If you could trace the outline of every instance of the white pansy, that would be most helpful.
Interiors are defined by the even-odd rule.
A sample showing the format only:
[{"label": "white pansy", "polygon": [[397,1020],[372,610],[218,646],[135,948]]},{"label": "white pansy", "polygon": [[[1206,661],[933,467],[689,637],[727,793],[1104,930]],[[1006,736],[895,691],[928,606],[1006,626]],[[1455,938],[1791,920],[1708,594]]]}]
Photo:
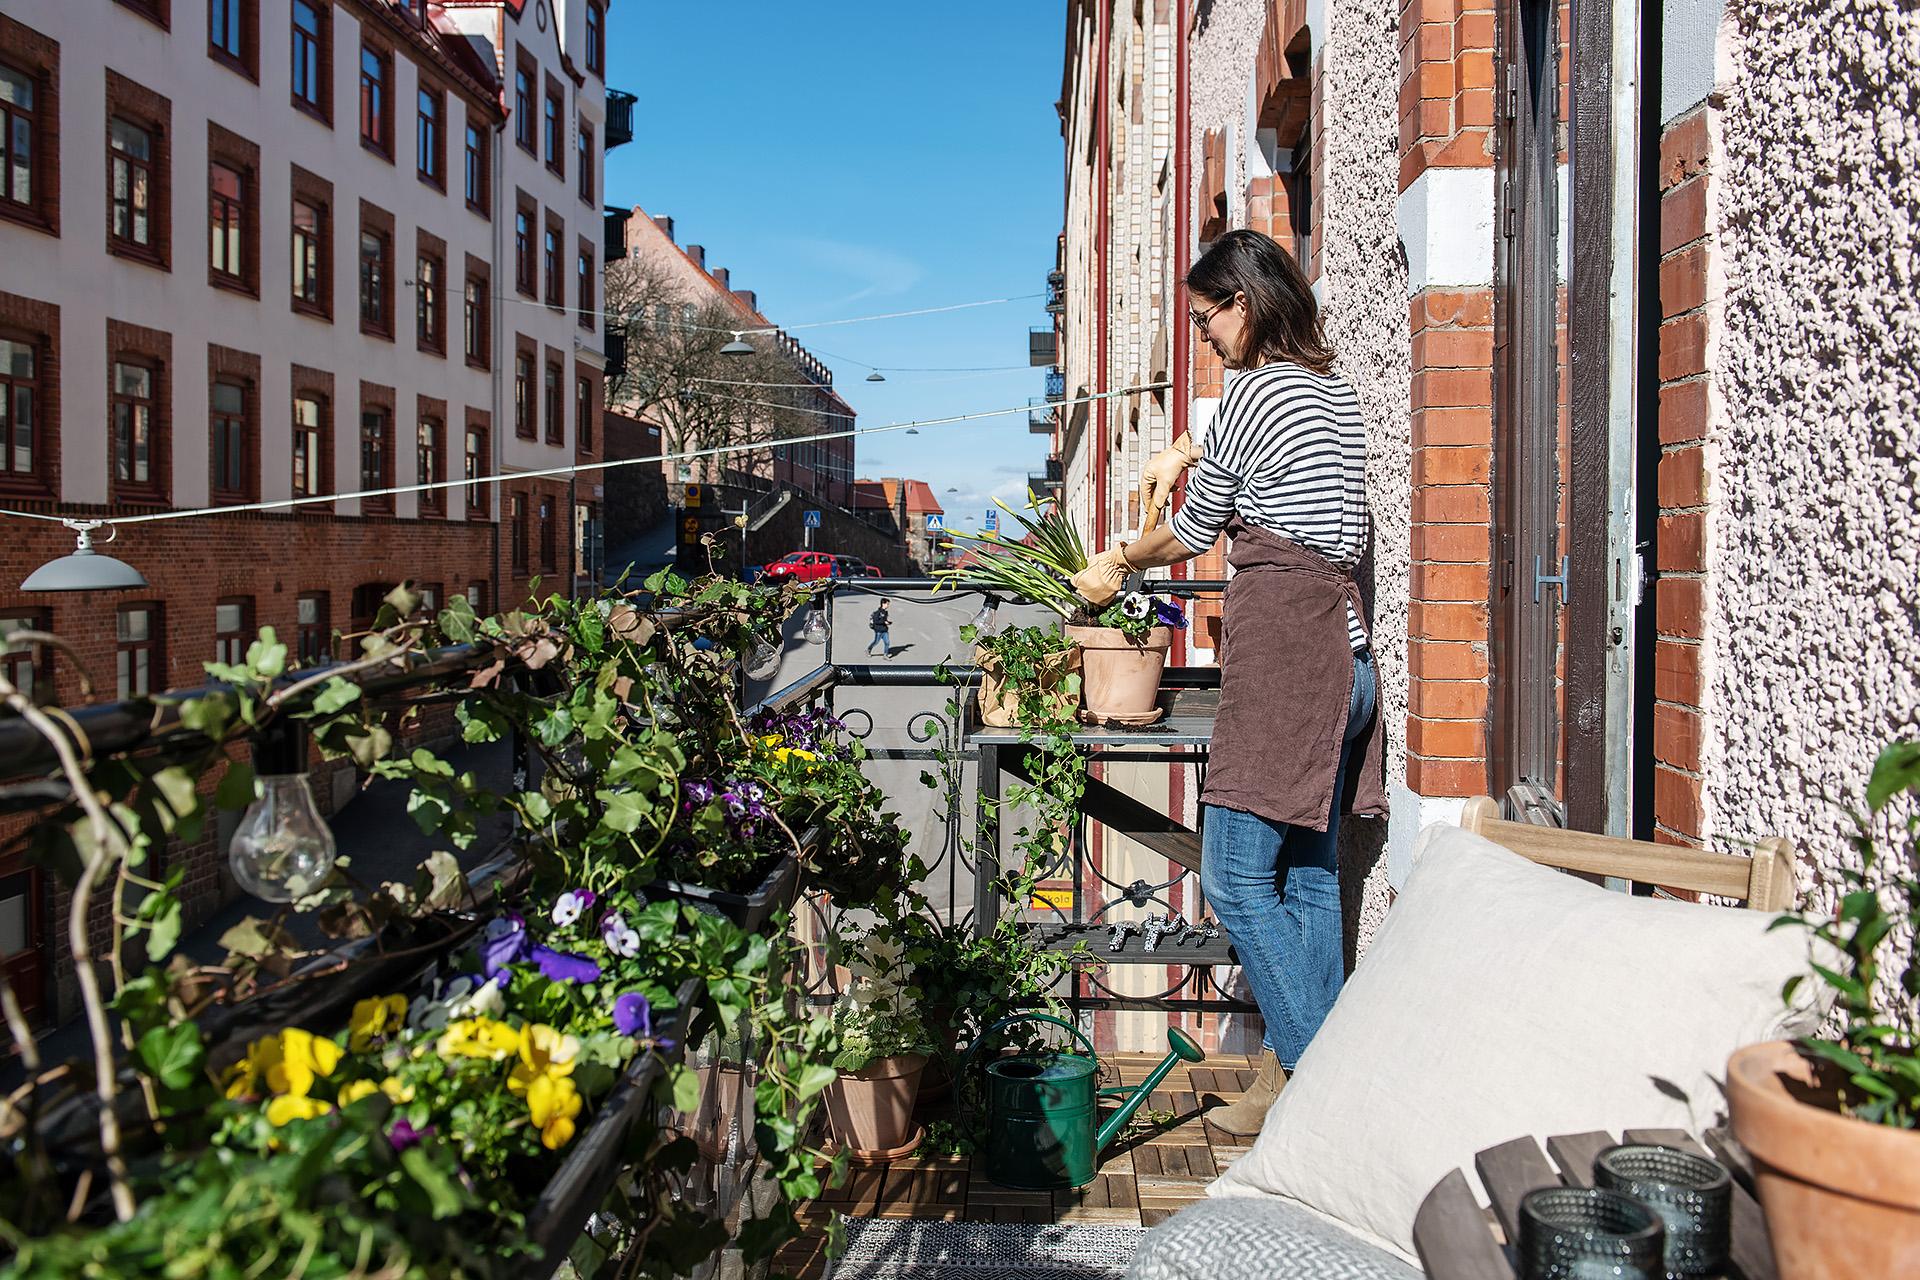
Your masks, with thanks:
[{"label": "white pansy", "polygon": [[1131,592],[1122,601],[1122,612],[1128,619],[1139,620],[1148,617],[1153,608],[1152,600],[1147,596],[1138,592]]}]

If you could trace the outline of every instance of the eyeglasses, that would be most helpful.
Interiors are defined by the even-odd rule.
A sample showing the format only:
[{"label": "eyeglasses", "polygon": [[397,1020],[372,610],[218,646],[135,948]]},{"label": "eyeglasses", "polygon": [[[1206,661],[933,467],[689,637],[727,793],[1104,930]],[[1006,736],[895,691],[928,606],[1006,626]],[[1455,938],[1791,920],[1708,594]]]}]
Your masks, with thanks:
[{"label": "eyeglasses", "polygon": [[1209,321],[1219,311],[1229,305],[1234,299],[1227,299],[1202,313],[1190,310],[1190,319],[1195,326],[1204,333],[1207,332]]}]

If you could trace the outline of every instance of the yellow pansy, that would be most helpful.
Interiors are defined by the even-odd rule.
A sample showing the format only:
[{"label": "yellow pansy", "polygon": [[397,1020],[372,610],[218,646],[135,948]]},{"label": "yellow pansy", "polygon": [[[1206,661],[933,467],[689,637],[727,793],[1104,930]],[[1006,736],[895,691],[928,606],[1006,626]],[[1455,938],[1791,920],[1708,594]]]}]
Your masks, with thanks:
[{"label": "yellow pansy", "polygon": [[549,1149],[557,1149],[569,1142],[575,1131],[574,1117],[578,1115],[582,1106],[581,1097],[570,1078],[542,1073],[532,1080],[526,1092],[530,1120],[540,1131],[542,1144]]},{"label": "yellow pansy", "polygon": [[510,1025],[483,1017],[459,1020],[450,1023],[438,1042],[437,1048],[442,1057],[464,1057],[483,1058],[500,1061],[518,1052],[521,1042],[520,1033]]},{"label": "yellow pansy", "polygon": [[266,1117],[273,1126],[280,1127],[296,1120],[308,1120],[328,1114],[333,1110],[333,1106],[325,1101],[297,1095],[284,1095],[272,1099],[266,1110]]},{"label": "yellow pansy", "polygon": [[509,1078],[509,1089],[516,1094],[526,1094],[533,1080],[541,1076],[563,1077],[571,1074],[580,1048],[578,1040],[544,1024],[532,1024],[523,1029],[519,1049],[520,1061],[514,1067]]},{"label": "yellow pansy", "polygon": [[[243,1092],[250,1092],[255,1082],[263,1080],[269,1092],[284,1096],[307,1096],[317,1078],[329,1076],[338,1064],[342,1051],[337,1043],[299,1028],[287,1028],[277,1035],[254,1042],[249,1051]],[[229,1096],[241,1096],[231,1091],[243,1082],[237,1079],[229,1084]]]},{"label": "yellow pansy", "polygon": [[781,763],[788,763],[795,758],[810,763],[817,760],[817,755],[813,752],[798,748],[781,748],[775,751],[775,755]]},{"label": "yellow pansy", "polygon": [[415,1093],[413,1086],[402,1082],[396,1077],[390,1076],[381,1081],[378,1087],[396,1105],[410,1102],[414,1099]]},{"label": "yellow pansy", "polygon": [[368,1048],[374,1039],[398,1030],[403,1026],[408,1007],[405,997],[396,994],[359,1000],[354,1006],[349,1019],[349,1047],[356,1053]]},{"label": "yellow pansy", "polygon": [[380,1087],[372,1081],[364,1080],[357,1080],[348,1083],[340,1088],[338,1095],[339,1106],[345,1107],[380,1092]]}]

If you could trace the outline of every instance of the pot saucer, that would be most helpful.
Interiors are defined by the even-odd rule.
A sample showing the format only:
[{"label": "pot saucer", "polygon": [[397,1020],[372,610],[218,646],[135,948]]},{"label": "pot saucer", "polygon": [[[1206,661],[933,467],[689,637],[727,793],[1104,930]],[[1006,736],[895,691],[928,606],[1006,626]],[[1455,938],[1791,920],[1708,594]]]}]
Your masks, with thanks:
[{"label": "pot saucer", "polygon": [[844,1152],[850,1165],[861,1166],[887,1164],[911,1155],[921,1144],[925,1136],[925,1126],[916,1126],[906,1142],[896,1148],[866,1151],[842,1147],[836,1142],[829,1147],[829,1154],[836,1150]]},{"label": "pot saucer", "polygon": [[1150,711],[1133,715],[1097,714],[1082,710],[1078,716],[1082,722],[1088,725],[1122,727],[1143,727],[1156,723],[1164,717],[1166,710],[1162,707],[1156,707]]}]

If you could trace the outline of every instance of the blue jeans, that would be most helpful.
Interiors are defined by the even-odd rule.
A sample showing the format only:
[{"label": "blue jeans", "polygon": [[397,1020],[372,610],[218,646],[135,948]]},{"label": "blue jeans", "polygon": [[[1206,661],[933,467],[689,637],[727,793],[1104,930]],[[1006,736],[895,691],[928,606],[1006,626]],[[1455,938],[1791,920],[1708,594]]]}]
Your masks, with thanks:
[{"label": "blue jeans", "polygon": [[884,656],[890,657],[891,653],[890,646],[890,635],[888,630],[875,630],[867,651],[868,655],[872,654],[875,648],[879,648]]},{"label": "blue jeans", "polygon": [[1342,920],[1337,848],[1341,793],[1357,739],[1374,717],[1378,676],[1370,650],[1357,651],[1349,714],[1326,832],[1320,832],[1213,805],[1204,806],[1201,882],[1207,901],[1231,938],[1265,1025],[1264,1044],[1290,1072],[1334,1003],[1344,979]]}]

